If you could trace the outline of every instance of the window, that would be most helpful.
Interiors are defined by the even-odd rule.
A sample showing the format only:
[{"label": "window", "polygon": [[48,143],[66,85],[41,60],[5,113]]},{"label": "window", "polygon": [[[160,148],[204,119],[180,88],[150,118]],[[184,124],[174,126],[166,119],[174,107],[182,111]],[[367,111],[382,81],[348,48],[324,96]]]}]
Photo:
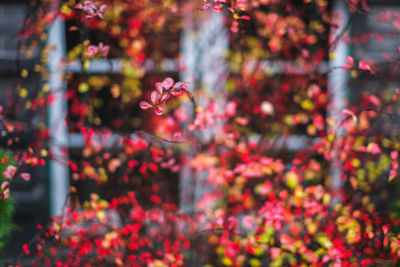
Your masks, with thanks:
[{"label": "window", "polygon": [[[393,112],[390,109],[399,110],[397,102],[393,96],[397,95],[396,91],[399,81],[399,66],[396,59],[399,53],[398,47],[399,33],[398,23],[399,23],[398,17],[400,13],[400,6],[394,1],[371,1],[369,16],[356,15],[354,19],[352,30],[351,41],[354,52],[353,55],[356,61],[363,60],[370,64],[380,75],[372,75],[368,72],[353,73],[350,82],[350,91],[349,93],[352,103],[365,109],[375,109],[377,114],[372,126],[373,131],[375,131],[393,135],[399,132],[399,124],[393,122],[397,122],[399,118],[399,111]],[[379,113],[384,110],[386,112],[391,113],[394,117],[387,116]],[[379,99],[384,99],[382,103]]]},{"label": "window", "polygon": [[[153,162],[152,152],[147,151],[133,155],[124,153],[121,142],[140,142],[140,138],[148,137],[135,134],[136,129],[154,133],[157,125],[147,123],[152,115],[139,109],[139,101],[146,97],[154,87],[155,83],[171,76],[177,81],[179,77],[178,62],[180,33],[178,29],[179,19],[164,24],[162,28],[147,24],[149,20],[141,20],[135,16],[135,4],[122,10],[127,12],[116,25],[111,19],[106,26],[95,31],[91,29],[89,20],[86,25],[80,25],[80,31],[70,30],[79,22],[80,12],[72,13],[65,23],[58,21],[60,25],[54,33],[53,44],[59,47],[64,47],[60,53],[60,59],[67,58],[68,62],[63,71],[66,78],[61,97],[50,108],[50,114],[59,109],[58,120],[64,116],[69,125],[61,126],[63,139],[54,149],[61,151],[64,147],[68,153],[62,156],[70,163],[54,171],[52,175],[58,178],[63,175],[63,187],[67,188],[68,180],[77,190],[76,196],[81,201],[88,200],[91,192],[96,192],[107,199],[130,190],[135,191],[144,206],[149,206],[152,200],[150,198],[152,190],[166,189],[165,200],[179,206],[179,177],[178,172],[165,170],[158,172],[152,169],[158,168]],[[85,55],[88,45],[96,45],[101,42],[112,47],[107,56],[91,58]],[[161,167],[164,160],[168,161],[177,152],[164,146],[159,147],[161,155],[158,159]],[[57,118],[54,116],[53,135],[57,135],[55,130],[60,128]],[[60,204],[65,194],[54,195]],[[137,154],[138,154],[143,165],[137,166]],[[115,26],[121,27],[121,32],[115,33]],[[56,213],[60,213],[62,206],[58,205]],[[127,54],[130,58],[123,58],[121,54]],[[96,182],[101,181],[105,184],[101,186]],[[53,67],[53,77],[57,72]],[[140,35],[136,31],[142,31]]]},{"label": "window", "polygon": [[[329,12],[329,6],[325,11],[319,10],[314,5],[308,5],[295,9],[295,1],[285,8],[273,5],[255,9],[251,15],[254,19],[250,21],[241,20],[237,27],[240,34],[231,34],[230,46],[232,51],[229,57],[229,63],[231,74],[228,80],[228,90],[234,91],[230,96],[240,104],[239,112],[251,115],[247,129],[257,134],[261,133],[272,139],[280,137],[284,139],[294,137],[317,137],[325,134],[324,125],[316,129],[314,121],[324,119],[319,116],[325,116],[328,102],[327,92],[328,82],[328,51],[329,27],[322,17]],[[230,83],[240,85],[235,88],[229,88]]]},{"label": "window", "polygon": [[[368,130],[359,133],[358,143],[366,146],[372,143],[376,143],[382,151],[382,155],[359,154],[358,157],[362,159],[362,167],[372,171],[363,174],[362,171],[357,171],[355,175],[359,190],[369,193],[375,204],[382,213],[392,209],[387,203],[395,203],[396,210],[399,206],[397,188],[387,183],[389,173],[384,169],[385,163],[390,157],[390,151],[398,150],[400,109],[398,98],[399,78],[398,50],[399,32],[399,23],[400,7],[398,1],[370,1],[368,15],[355,13],[349,38],[349,47],[353,50],[349,54],[354,57],[355,62],[363,61],[370,65],[375,74],[368,71],[351,70],[349,81],[349,99],[352,106],[357,107],[354,111],[357,115],[361,125],[370,126]],[[368,181],[374,181],[374,188],[368,185]]]}]

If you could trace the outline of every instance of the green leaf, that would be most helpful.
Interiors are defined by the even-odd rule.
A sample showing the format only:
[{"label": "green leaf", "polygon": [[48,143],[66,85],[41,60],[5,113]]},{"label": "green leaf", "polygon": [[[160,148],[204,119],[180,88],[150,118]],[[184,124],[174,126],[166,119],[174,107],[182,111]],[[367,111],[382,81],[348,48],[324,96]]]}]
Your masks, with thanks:
[{"label": "green leaf", "polygon": [[334,245],[332,243],[326,236],[322,235],[317,238],[318,243],[319,243],[324,247],[329,249],[330,248]]},{"label": "green leaf", "polygon": [[263,243],[268,243],[273,235],[274,235],[275,231],[273,227],[268,226],[265,233],[262,234],[259,239],[258,242]]},{"label": "green leaf", "polygon": [[249,260],[250,265],[253,267],[257,267],[261,266],[262,262],[261,264],[261,261],[258,259],[253,258]]}]

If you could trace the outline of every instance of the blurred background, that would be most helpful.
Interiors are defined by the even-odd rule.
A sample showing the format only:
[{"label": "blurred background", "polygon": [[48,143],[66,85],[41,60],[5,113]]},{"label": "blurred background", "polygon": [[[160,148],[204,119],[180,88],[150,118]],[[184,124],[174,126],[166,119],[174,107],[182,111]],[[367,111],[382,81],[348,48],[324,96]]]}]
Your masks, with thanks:
[{"label": "blurred background", "polygon": [[[222,104],[231,100],[246,99],[237,107],[243,114],[252,113],[248,129],[256,139],[265,132],[274,144],[274,155],[290,162],[296,153],[314,143],[320,134],[307,123],[290,123],[286,115],[307,112],[309,103],[299,100],[307,94],[311,78],[332,101],[316,105],[313,111],[326,116],[337,116],[347,106],[363,106],[372,93],[386,99],[394,94],[399,82],[398,62],[387,63],[399,46],[399,36],[388,23],[381,23],[387,11],[400,12],[400,1],[370,0],[368,14],[348,12],[345,1],[333,0],[327,5],[328,13],[340,15],[339,22],[348,21],[331,30],[314,8],[305,8],[303,15],[322,23],[329,30],[321,31],[313,45],[314,64],[304,64],[295,53],[276,52],[271,56],[255,51],[264,43],[260,24],[248,22],[239,30],[245,37],[238,38],[224,21],[225,13],[209,13],[200,18],[183,13],[151,30],[142,30],[140,39],[134,32],[129,33],[129,45],[120,42],[119,35],[124,33],[123,29],[113,35],[109,34],[112,24],[94,30],[88,26],[79,31],[70,31],[71,27],[76,26],[76,18],[66,12],[63,19],[56,18],[48,28],[48,36],[37,37],[39,44],[30,49],[33,41],[21,35],[42,7],[23,0],[6,1],[0,0],[0,102],[7,125],[12,125],[16,128],[0,137],[1,153],[8,155],[31,147],[38,147],[45,142],[49,152],[63,160],[54,160],[45,165],[23,170],[32,174],[29,182],[16,178],[11,188],[15,209],[13,220],[16,227],[3,253],[3,263],[18,256],[24,243],[28,242],[38,232],[38,225],[45,225],[51,216],[61,215],[71,184],[76,187],[81,201],[88,199],[91,192],[110,194],[90,180],[77,180],[67,163],[71,160],[81,169],[88,157],[84,151],[89,145],[82,128],[95,127],[108,130],[111,137],[106,140],[100,135],[92,135],[91,140],[118,154],[118,145],[125,135],[135,138],[134,131],[141,129],[162,134],[161,122],[148,122],[151,114],[139,111],[139,99],[146,98],[155,83],[167,77],[189,82],[189,90],[199,93],[199,104],[207,104],[207,96]],[[190,171],[162,173],[169,178],[166,187],[173,201],[183,210],[191,210],[191,205],[186,199],[199,199],[208,188],[190,188]],[[86,67],[84,62],[74,58],[84,49],[79,45],[84,39],[96,44],[102,42],[112,47],[108,59],[95,59]],[[351,55],[355,60],[368,59],[374,62],[377,70],[385,75],[372,78],[366,73],[360,75],[339,69],[346,64],[344,57]],[[373,126],[370,135],[378,133],[392,137],[399,131],[399,112],[395,111],[390,118],[383,116]],[[379,191],[370,188],[371,196],[375,194],[383,209],[390,208],[387,202],[397,189]],[[142,29],[141,21],[126,12],[123,24],[133,31]],[[330,56],[329,41],[343,30],[347,32],[332,52],[335,57]],[[45,90],[53,92],[55,98],[43,105],[34,101]],[[332,186],[344,186],[340,180],[341,170],[332,170]],[[247,64],[239,70],[237,62],[241,60],[237,51],[245,48]],[[51,48],[45,72],[41,54],[50,44]],[[242,84],[242,89],[232,89],[242,78],[250,84]],[[140,67],[129,65],[130,58],[135,58]],[[206,140],[211,137],[205,133],[198,137]],[[19,140],[10,144],[9,139]],[[187,103],[182,106],[190,110]],[[43,131],[48,126],[49,132]]]}]

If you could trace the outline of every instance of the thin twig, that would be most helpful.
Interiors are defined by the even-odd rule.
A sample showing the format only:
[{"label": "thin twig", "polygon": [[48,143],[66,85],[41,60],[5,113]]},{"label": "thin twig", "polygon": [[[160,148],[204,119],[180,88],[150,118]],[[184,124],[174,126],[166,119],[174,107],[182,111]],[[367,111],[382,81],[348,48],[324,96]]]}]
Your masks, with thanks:
[{"label": "thin twig", "polygon": [[354,17],[354,12],[348,19],[345,25],[341,31],[341,32],[337,34],[334,40],[329,44],[328,49],[329,50],[334,49],[336,45],[341,39],[348,30],[351,24]]}]

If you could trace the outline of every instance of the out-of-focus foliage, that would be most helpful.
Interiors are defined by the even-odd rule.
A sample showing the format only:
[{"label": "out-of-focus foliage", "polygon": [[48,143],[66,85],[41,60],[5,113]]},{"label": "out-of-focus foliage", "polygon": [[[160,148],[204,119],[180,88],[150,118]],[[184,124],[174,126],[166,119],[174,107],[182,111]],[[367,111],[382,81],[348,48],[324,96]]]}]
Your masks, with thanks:
[{"label": "out-of-focus foliage", "polygon": [[[71,188],[64,214],[54,218],[35,240],[23,246],[23,255],[33,255],[32,266],[188,266],[201,264],[205,266],[396,266],[400,256],[399,217],[388,204],[398,201],[396,188],[398,165],[399,134],[395,125],[398,115],[398,90],[394,90],[380,64],[369,58],[344,57],[344,65],[330,67],[329,60],[335,59],[334,48],[338,42],[357,43],[347,31],[337,32],[338,27],[348,23],[333,11],[331,1],[266,0],[206,1],[79,1],[69,0],[61,3],[45,1],[39,5],[46,15],[35,19],[26,35],[40,37],[40,41],[33,39],[32,48],[39,43],[43,45],[41,61],[34,69],[45,79],[41,89],[30,103],[32,107],[51,105],[55,95],[48,81],[51,74],[46,68],[53,47],[44,45],[48,24],[58,17],[65,21],[67,36],[67,56],[60,64],[67,89],[63,92],[68,109],[65,119],[69,133],[82,135],[83,147],[64,149],[69,158],[56,158],[45,148],[54,140],[47,140],[52,130],[41,124],[38,129],[43,140],[22,154],[23,163],[45,165],[45,160],[54,159],[67,165],[71,174]],[[227,32],[228,48],[221,53],[227,72],[216,80],[225,81],[222,92],[207,86],[206,80],[216,72],[218,66],[192,75],[188,81],[181,80],[190,69],[202,68],[201,58],[211,52],[205,49],[199,54],[180,54],[183,36],[197,44],[204,42],[201,35],[210,33],[201,27],[212,18],[214,12],[223,14],[223,24]],[[351,84],[355,84],[355,97],[344,101],[342,110],[335,110],[335,94],[329,86],[329,75],[338,70],[349,75]],[[345,7],[350,16],[371,16],[364,0],[351,0]],[[110,73],[90,72],[99,61],[111,65]],[[384,90],[370,91],[360,87],[364,83],[373,83]],[[390,15],[389,21],[395,26],[399,15]],[[71,71],[70,66],[79,66],[82,71]],[[393,66],[389,74],[395,76],[397,70]],[[190,58],[193,66],[183,64]]]},{"label": "out-of-focus foliage", "polygon": [[1,195],[0,206],[0,252],[1,254],[10,237],[11,231],[16,228],[12,220],[14,212],[14,205],[13,198],[9,196],[9,185],[11,181],[10,177],[5,175],[10,166],[15,166],[15,161],[12,155],[12,153],[3,149],[0,149],[0,183],[1,187],[0,191]]}]

